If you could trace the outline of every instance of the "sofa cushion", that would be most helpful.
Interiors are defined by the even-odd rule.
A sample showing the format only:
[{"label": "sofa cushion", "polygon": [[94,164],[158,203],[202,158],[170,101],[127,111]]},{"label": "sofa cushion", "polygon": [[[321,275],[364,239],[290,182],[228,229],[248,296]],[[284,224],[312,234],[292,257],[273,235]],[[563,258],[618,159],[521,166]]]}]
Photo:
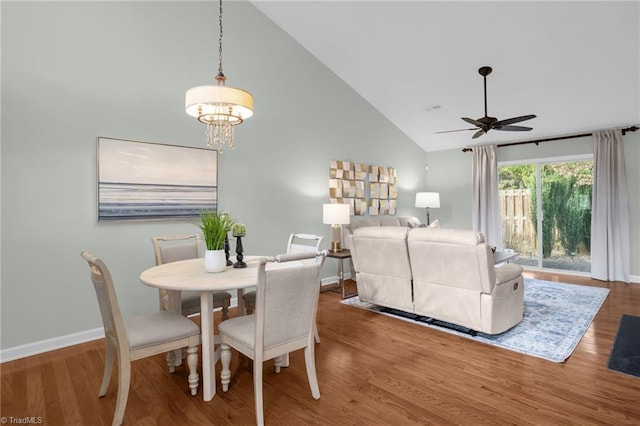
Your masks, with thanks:
[{"label": "sofa cushion", "polygon": [[409,228],[397,226],[376,226],[358,228],[353,232],[351,254],[356,273],[356,283],[360,300],[410,312],[414,310],[411,286],[411,273],[406,240]]},{"label": "sofa cushion", "polygon": [[491,250],[484,242],[484,238],[482,234],[470,230],[417,228],[411,230],[408,236],[408,245],[414,281],[414,293],[419,292],[417,283],[443,285],[491,294],[495,282],[495,274]]},{"label": "sofa cushion", "polygon": [[359,228],[363,227],[376,226],[380,226],[380,220],[376,217],[352,217],[351,223],[346,227],[352,232]]},{"label": "sofa cushion", "polygon": [[405,226],[411,228],[417,227],[421,224],[420,220],[416,217],[410,216],[406,216],[408,217],[399,217],[398,219],[400,223],[400,226]]},{"label": "sofa cushion", "polygon": [[380,225],[383,226],[402,226],[399,219],[397,217],[393,216],[380,216],[379,221]]}]

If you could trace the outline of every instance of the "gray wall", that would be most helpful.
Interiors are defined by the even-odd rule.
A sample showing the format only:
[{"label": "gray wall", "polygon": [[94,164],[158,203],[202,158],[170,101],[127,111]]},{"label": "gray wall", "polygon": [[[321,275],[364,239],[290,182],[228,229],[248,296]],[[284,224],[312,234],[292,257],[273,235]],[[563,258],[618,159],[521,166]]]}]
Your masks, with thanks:
[{"label": "gray wall", "polygon": [[[472,199],[471,152],[463,153],[458,149],[426,153],[429,166],[427,173],[427,183],[430,189],[441,193],[441,208],[431,214],[432,219],[437,218],[444,227],[471,229],[472,225],[471,213]],[[640,276],[640,215],[640,132],[626,133],[624,138],[625,160],[629,196],[631,248],[630,273],[636,277]],[[593,153],[593,137],[575,139],[542,143],[538,145],[532,144],[500,148],[498,150],[498,161],[513,161],[557,157]]]},{"label": "gray wall", "polygon": [[[198,147],[204,146],[204,127],[184,113],[184,92],[194,85],[213,84],[217,68],[217,3],[184,2],[2,2],[2,144],[1,148],[2,218],[1,301],[2,349],[93,329],[102,325],[86,265],[78,254],[88,249],[104,259],[112,271],[125,317],[157,310],[157,292],[140,284],[138,274],[154,264],[150,237],[156,235],[197,231],[193,224],[172,222],[98,224],[96,220],[96,137],[101,136]],[[283,251],[290,231],[329,234],[328,226],[322,224],[322,203],[327,202],[328,168],[332,158],[396,167],[400,180],[399,215],[421,214],[412,207],[415,190],[424,190],[425,153],[319,62],[247,2],[229,2],[225,3],[224,68],[228,85],[248,89],[255,97],[255,115],[236,129],[237,148],[219,157],[220,208],[246,224],[249,232],[244,242],[246,253],[275,254]],[[328,261],[323,276],[335,275],[336,264]]]}]

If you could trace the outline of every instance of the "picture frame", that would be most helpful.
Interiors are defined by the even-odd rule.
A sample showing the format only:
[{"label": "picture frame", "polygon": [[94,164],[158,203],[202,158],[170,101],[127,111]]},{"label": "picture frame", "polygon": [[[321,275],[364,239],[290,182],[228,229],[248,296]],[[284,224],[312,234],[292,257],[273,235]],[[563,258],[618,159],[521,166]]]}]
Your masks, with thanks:
[{"label": "picture frame", "polygon": [[97,137],[97,202],[98,222],[161,220],[180,220],[197,218],[203,210],[217,210],[217,168],[218,154],[216,150],[103,137]]}]

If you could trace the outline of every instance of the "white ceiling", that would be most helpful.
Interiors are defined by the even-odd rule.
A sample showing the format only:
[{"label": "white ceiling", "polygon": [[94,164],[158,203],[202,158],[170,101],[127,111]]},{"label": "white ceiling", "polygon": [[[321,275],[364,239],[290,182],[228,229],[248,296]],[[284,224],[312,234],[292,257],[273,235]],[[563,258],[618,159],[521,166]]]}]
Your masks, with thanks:
[{"label": "white ceiling", "polygon": [[[640,5],[638,1],[618,2],[546,2],[500,1],[496,2],[372,1],[260,1],[253,1],[254,5],[301,44],[426,151],[441,150],[496,142],[521,141],[637,124],[640,120]],[[484,114],[483,81],[477,70],[484,65],[492,66],[494,72],[487,77],[488,115],[501,119],[536,113],[537,118],[518,124],[535,128],[529,132],[492,131],[474,140],[474,131],[434,134],[438,131],[471,128],[460,117],[481,118]]]}]

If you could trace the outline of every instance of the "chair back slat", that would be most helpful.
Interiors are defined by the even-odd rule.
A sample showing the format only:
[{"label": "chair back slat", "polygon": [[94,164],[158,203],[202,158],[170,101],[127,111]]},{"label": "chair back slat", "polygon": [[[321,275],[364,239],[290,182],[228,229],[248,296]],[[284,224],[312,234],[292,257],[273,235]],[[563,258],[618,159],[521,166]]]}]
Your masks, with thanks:
[{"label": "chair back slat", "polygon": [[154,246],[156,258],[156,265],[203,257],[202,239],[201,235],[193,234],[191,235],[173,235],[161,237],[153,237],[152,240]]},{"label": "chair back slat", "polygon": [[316,253],[320,251],[322,242],[324,237],[319,235],[300,233],[291,233],[288,240],[286,254],[307,253]]},{"label": "chair back slat", "polygon": [[82,252],[81,256],[86,260],[89,265],[91,279],[97,298],[105,332],[105,337],[113,340],[119,347],[121,343],[127,344],[127,334],[122,317],[110,272],[102,260],[87,252]]}]

